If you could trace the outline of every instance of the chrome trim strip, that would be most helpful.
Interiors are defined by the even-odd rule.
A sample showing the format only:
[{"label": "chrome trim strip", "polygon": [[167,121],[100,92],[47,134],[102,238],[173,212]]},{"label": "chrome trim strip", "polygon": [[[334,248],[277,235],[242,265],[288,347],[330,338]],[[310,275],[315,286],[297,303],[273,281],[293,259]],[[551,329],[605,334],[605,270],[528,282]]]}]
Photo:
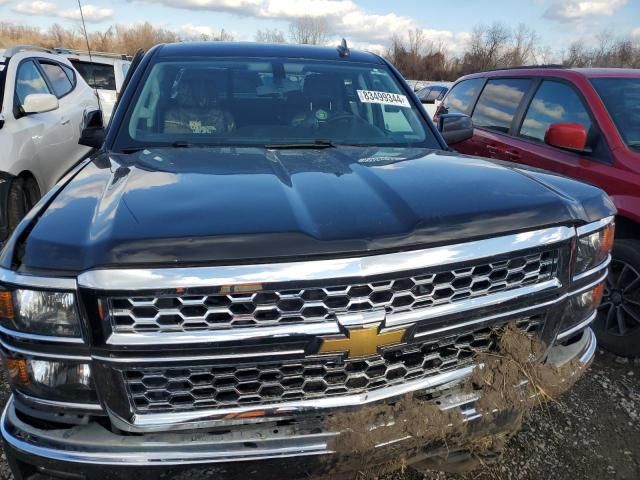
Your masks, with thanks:
[{"label": "chrome trim strip", "polygon": [[186,287],[197,287],[260,283],[267,283],[365,277],[469,261],[554,244],[575,237],[575,229],[568,227],[553,227],[547,229],[503,236],[453,245],[356,258],[335,259],[269,264],[187,268],[142,269],[100,269],[84,272],[78,278],[78,284],[83,287],[100,290],[147,290]]},{"label": "chrome trim strip", "polygon": [[[95,445],[90,443],[79,450],[77,444],[60,436],[50,435],[33,428],[26,430],[28,441],[13,435],[13,430],[20,429],[20,423],[15,426],[9,422],[8,417],[16,418],[13,396],[7,403],[0,421],[0,431],[4,440],[16,450],[37,457],[65,462],[101,465],[141,466],[160,465],[180,465],[218,463],[259,460],[274,458],[287,458],[334,453],[328,447],[328,439],[336,435],[330,433],[294,435],[271,439],[251,439],[212,443],[205,443],[193,438],[189,441],[185,438],[172,442],[150,439],[135,439],[131,442],[124,441],[122,436],[108,435],[105,439],[105,444]],[[246,446],[247,441],[253,446]]]},{"label": "chrome trim strip", "polygon": [[561,284],[558,279],[553,279],[538,284],[488,295],[483,297],[478,297],[467,300],[406,312],[388,315],[385,324],[388,327],[397,326],[452,314],[459,313],[490,306],[510,301],[521,297],[538,293],[548,290],[560,288]]},{"label": "chrome trim strip", "polygon": [[279,417],[286,417],[303,413],[316,413],[321,409],[341,408],[364,405],[397,396],[451,382],[460,381],[471,374],[475,366],[470,366],[422,379],[403,383],[387,388],[359,394],[284,402],[270,405],[261,405],[211,409],[196,411],[162,413],[134,414],[130,423],[109,412],[110,419],[116,427],[126,431],[135,432],[156,432],[180,429],[204,428],[210,426],[220,425],[220,420],[231,419],[241,414],[250,415],[254,412],[268,418]]},{"label": "chrome trim strip", "polygon": [[0,268],[0,282],[27,288],[37,288],[70,291],[75,291],[77,288],[76,279],[74,278],[53,277],[37,276],[21,274],[14,271],[3,268]]},{"label": "chrome trim strip", "polygon": [[594,358],[597,347],[597,339],[595,334],[592,329],[588,329],[589,343],[587,348],[578,359],[582,364],[586,364],[590,362]]},{"label": "chrome trim strip", "polygon": [[83,344],[84,342],[82,338],[78,337],[64,337],[43,335],[21,332],[6,328],[0,325],[0,333],[21,340],[37,341],[39,342],[60,343]]},{"label": "chrome trim strip", "polygon": [[562,295],[562,296],[546,302],[536,304],[531,306],[494,315],[482,317],[480,318],[460,323],[455,323],[447,326],[418,333],[414,335],[414,338],[420,338],[428,336],[437,335],[453,330],[500,319],[501,318],[522,314],[530,311],[560,303],[566,299],[566,295]]},{"label": "chrome trim strip", "polygon": [[590,233],[594,232],[603,228],[615,220],[615,216],[609,216],[595,222],[590,223],[576,228],[576,232],[579,237],[583,236]]},{"label": "chrome trim strip", "polygon": [[604,282],[608,276],[609,273],[607,269],[607,271],[605,271],[603,275],[602,275],[592,282],[589,283],[589,284],[572,291],[567,294],[566,296],[573,296],[578,294],[595,287],[596,286],[600,283]]},{"label": "chrome trim strip", "polygon": [[302,349],[297,350],[290,350],[273,352],[269,351],[250,353],[230,354],[208,355],[201,355],[162,357],[109,357],[97,355],[92,355],[92,359],[108,363],[158,363],[194,361],[219,360],[236,359],[236,360],[260,357],[277,357],[291,355],[304,355],[305,351]]},{"label": "chrome trim strip", "polygon": [[10,352],[32,357],[35,357],[47,359],[53,359],[72,360],[82,362],[91,362],[91,357],[80,356],[51,353],[38,352],[13,346],[8,344],[2,340],[0,340],[0,346],[4,349]]},{"label": "chrome trim strip", "polygon": [[341,332],[336,321],[326,321],[314,323],[294,325],[285,325],[270,327],[248,327],[225,330],[209,331],[177,332],[169,332],[111,333],[106,344],[123,346],[159,345],[189,344],[211,342],[240,341],[295,335],[311,335],[315,336],[337,334]]},{"label": "chrome trim strip", "polygon": [[13,395],[18,399],[28,404],[32,404],[41,406],[58,408],[80,410],[85,410],[95,412],[103,412],[103,407],[99,404],[89,404],[69,402],[63,402],[39,398],[17,391]]},{"label": "chrome trim strip", "polygon": [[589,317],[578,324],[565,331],[558,334],[556,338],[557,341],[560,341],[569,337],[575,333],[579,331],[583,330],[591,324],[596,319],[598,311],[594,311]]},{"label": "chrome trim strip", "polygon": [[605,260],[595,267],[580,274],[573,276],[573,282],[581,280],[592,275],[605,268],[608,268],[612,260],[612,256],[609,254]]}]

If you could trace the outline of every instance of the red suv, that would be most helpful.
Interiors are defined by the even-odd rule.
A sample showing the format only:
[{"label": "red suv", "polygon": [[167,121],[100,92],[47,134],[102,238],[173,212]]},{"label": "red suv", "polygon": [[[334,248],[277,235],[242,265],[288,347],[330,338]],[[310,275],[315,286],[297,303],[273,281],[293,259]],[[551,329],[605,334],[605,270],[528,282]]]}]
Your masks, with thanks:
[{"label": "red suv", "polygon": [[640,356],[640,70],[610,69],[568,69],[560,67],[528,67],[478,73],[462,77],[453,85],[436,114],[436,122],[440,113],[460,113],[472,116],[474,131],[472,138],[456,144],[454,148],[463,153],[520,163],[552,171],[596,185],[607,191],[619,211],[616,220],[616,241],[605,298],[594,326],[604,347],[620,355]]}]

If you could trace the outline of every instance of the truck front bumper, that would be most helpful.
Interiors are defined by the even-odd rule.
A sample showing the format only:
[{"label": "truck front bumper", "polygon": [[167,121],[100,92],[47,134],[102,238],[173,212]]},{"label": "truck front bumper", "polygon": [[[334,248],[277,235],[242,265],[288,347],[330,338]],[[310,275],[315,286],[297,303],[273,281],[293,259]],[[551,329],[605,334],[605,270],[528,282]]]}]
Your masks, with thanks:
[{"label": "truck front bumper", "polygon": [[[192,431],[129,435],[113,433],[96,422],[57,429],[43,429],[31,424],[28,419],[16,412],[13,397],[6,406],[0,425],[5,445],[6,455],[17,480],[37,479],[83,479],[110,480],[139,478],[188,479],[209,478],[279,480],[317,477],[322,475],[332,463],[332,439],[337,434],[320,429],[301,432],[295,424],[248,424],[226,431]],[[548,360],[557,367],[577,359],[585,367],[595,356],[596,342],[593,332],[587,327],[578,339],[568,344],[555,346],[550,349]],[[502,412],[488,421],[471,408],[463,412],[470,423],[470,439],[492,434],[512,431],[519,418],[519,412]],[[411,452],[410,458],[422,459],[443,454],[438,446],[429,445],[422,451]],[[392,444],[396,450],[402,444],[402,439],[390,439],[378,448],[384,449]],[[448,452],[465,449],[464,443],[453,447],[448,443]],[[341,469],[333,465],[333,473]]]}]

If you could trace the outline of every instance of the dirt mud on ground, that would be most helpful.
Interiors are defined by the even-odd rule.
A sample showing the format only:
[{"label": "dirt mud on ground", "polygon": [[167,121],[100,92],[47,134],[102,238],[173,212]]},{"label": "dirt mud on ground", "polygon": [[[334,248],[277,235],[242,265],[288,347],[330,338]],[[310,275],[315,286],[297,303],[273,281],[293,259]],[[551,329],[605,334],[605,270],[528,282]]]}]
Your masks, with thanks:
[{"label": "dirt mud on ground", "polygon": [[[435,472],[423,474],[410,471],[389,474],[379,480],[451,480],[515,479],[548,480],[601,479],[634,480],[640,479],[640,361],[628,361],[599,350],[591,368],[575,386],[558,400],[533,409],[525,420],[523,428],[507,445],[504,455],[494,464],[485,466],[469,474],[457,475]],[[8,480],[12,478],[3,453],[0,462],[0,480]],[[0,403],[4,404],[9,395],[3,372],[0,381]]]}]

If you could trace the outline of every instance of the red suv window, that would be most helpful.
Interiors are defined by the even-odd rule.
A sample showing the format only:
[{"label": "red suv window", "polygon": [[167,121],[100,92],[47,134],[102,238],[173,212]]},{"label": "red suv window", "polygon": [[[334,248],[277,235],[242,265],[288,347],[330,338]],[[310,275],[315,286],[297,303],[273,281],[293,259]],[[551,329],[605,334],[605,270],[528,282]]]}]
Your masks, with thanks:
[{"label": "red suv window", "polygon": [[515,114],[525,93],[527,92],[531,83],[531,79],[497,79],[488,81],[481,94],[472,116],[473,120],[475,126],[496,130],[504,133],[508,133]]},{"label": "red suv window", "polygon": [[572,87],[561,82],[544,80],[541,84],[529,106],[520,129],[519,135],[525,138],[543,142],[545,134],[550,125],[557,123],[577,123],[583,125],[588,133],[591,127],[591,119],[579,96]]},{"label": "red suv window", "polygon": [[470,114],[475,99],[484,82],[483,78],[479,78],[475,79],[465,80],[455,85],[445,100],[444,108],[446,113],[459,113]]}]

